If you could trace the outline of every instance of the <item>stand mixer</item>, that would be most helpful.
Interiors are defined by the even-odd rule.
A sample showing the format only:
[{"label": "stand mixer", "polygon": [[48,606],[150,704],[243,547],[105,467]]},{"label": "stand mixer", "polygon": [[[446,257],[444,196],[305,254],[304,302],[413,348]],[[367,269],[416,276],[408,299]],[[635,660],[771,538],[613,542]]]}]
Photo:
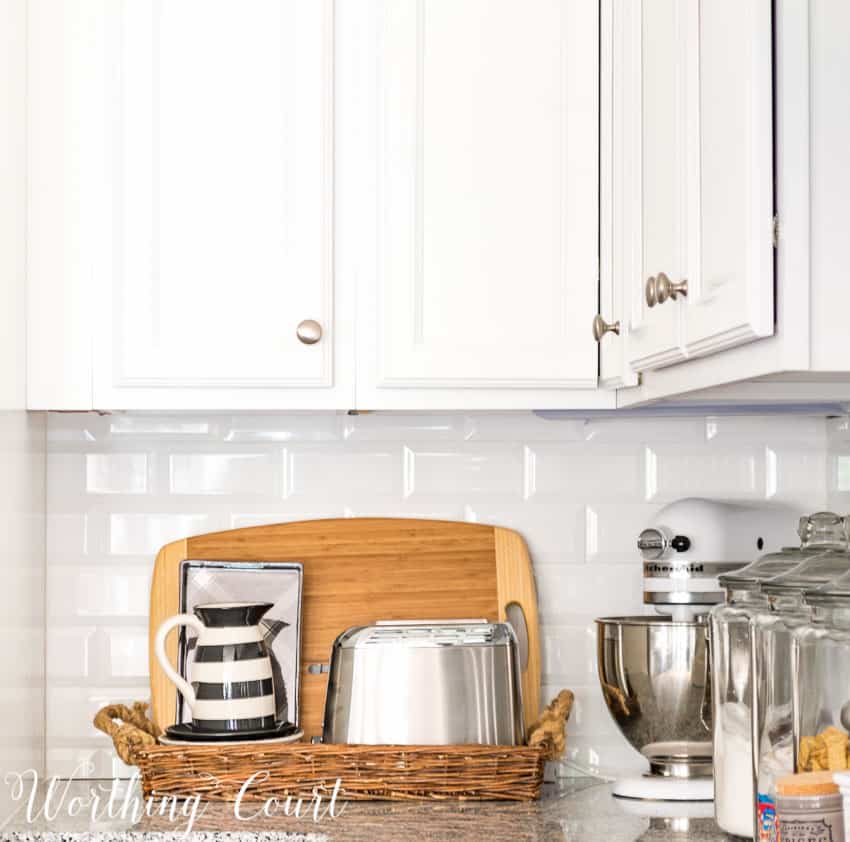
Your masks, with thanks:
[{"label": "stand mixer", "polygon": [[787,511],[747,508],[698,499],[676,501],[658,513],[655,523],[641,532],[637,544],[643,560],[644,604],[655,612],[636,616],[597,619],[597,651],[599,678],[606,706],[626,739],[649,761],[649,774],[616,780],[612,793],[623,798],[678,801],[713,801],[711,688],[706,616],[711,607],[725,599],[716,577],[748,564],[768,544],[780,547],[793,522]]}]

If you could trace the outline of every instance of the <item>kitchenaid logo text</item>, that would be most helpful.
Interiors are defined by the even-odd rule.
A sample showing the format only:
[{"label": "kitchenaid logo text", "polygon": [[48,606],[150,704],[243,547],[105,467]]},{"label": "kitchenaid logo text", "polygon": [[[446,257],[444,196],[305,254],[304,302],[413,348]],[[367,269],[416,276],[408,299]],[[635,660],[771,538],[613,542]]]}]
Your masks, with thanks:
[{"label": "kitchenaid logo text", "polygon": [[[28,825],[38,821],[55,823],[55,831],[62,833],[62,818],[88,817],[92,822],[117,821],[135,824],[145,818],[165,820],[188,837],[209,806],[197,795],[185,798],[173,796],[142,796],[138,772],[128,780],[115,779],[109,782],[90,783],[87,792],[80,793],[78,784],[88,770],[79,766],[70,778],[50,778],[42,783],[34,770],[7,773],[4,779],[13,800],[26,805],[25,815]],[[338,778],[332,789],[316,785],[310,798],[262,798],[252,789],[261,787],[269,778],[269,772],[260,770],[245,781],[231,805],[235,820],[243,822],[257,822],[259,831],[264,819],[282,815],[319,823],[328,817],[336,819],[343,813],[347,805],[339,799],[343,784]]]},{"label": "kitchenaid logo text", "polygon": [[689,563],[669,564],[653,562],[644,563],[644,575],[664,576],[701,573],[705,572],[705,566],[703,563],[691,562]]}]

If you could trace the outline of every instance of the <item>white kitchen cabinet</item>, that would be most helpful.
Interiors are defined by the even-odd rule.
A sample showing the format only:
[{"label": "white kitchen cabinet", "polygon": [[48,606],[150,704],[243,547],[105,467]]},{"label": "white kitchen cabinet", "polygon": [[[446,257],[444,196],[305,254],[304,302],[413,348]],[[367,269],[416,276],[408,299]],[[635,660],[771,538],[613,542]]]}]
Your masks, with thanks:
[{"label": "white kitchen cabinet", "polygon": [[365,179],[358,195],[375,197],[364,217],[376,226],[362,237],[367,250],[358,290],[358,405],[367,408],[434,408],[467,407],[526,408],[613,405],[611,394],[597,393],[598,353],[590,331],[598,294],[598,5],[586,0],[469,0],[382,0],[375,4],[376,20],[361,36],[379,56],[364,69],[364,89],[373,100],[369,141],[372,180]]},{"label": "white kitchen cabinet", "polygon": [[[32,0],[30,16],[31,195],[29,224],[31,321],[30,406],[57,408],[347,408],[354,407],[352,293],[333,273],[333,3],[329,0],[168,0],[167,4],[145,0]],[[300,341],[296,331],[304,319],[319,323],[322,338],[311,345]],[[69,305],[51,313],[51,298]]]},{"label": "white kitchen cabinet", "polygon": [[[621,258],[619,281],[627,290],[624,315],[628,360],[635,372],[657,369],[773,334],[774,327],[771,12],[769,0],[741,4],[728,0],[644,0],[640,3],[612,3],[610,36],[613,40],[613,159],[619,162],[620,191],[614,200],[623,221],[612,247]],[[687,291],[665,297],[658,278]]]},{"label": "white kitchen cabinet", "polygon": [[[850,285],[845,280],[847,247],[846,220],[850,214],[850,171],[843,151],[850,142],[850,90],[844,82],[850,63],[850,7],[844,0],[775,0],[771,27],[769,3],[703,3],[700,16],[701,147],[704,160],[700,180],[704,221],[699,233],[701,260],[687,299],[673,302],[683,313],[685,350],[700,351],[745,339],[770,327],[770,270],[775,261],[775,326],[771,336],[663,368],[643,371],[640,387],[618,391],[618,407],[672,400],[697,405],[783,403],[822,407],[850,402],[850,332],[846,330]],[[766,150],[766,96],[756,95],[772,82],[767,72],[771,51],[766,35],[772,32],[773,63],[773,144]],[[776,249],[768,250],[768,173],[775,183]],[[736,267],[748,267],[747,284],[734,284]],[[711,243],[726,243],[725,249],[712,249]]]}]

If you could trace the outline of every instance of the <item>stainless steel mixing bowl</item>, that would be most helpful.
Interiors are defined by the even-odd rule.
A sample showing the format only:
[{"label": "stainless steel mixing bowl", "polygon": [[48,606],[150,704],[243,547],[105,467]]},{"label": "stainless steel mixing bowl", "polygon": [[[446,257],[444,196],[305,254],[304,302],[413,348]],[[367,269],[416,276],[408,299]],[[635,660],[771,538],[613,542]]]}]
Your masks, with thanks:
[{"label": "stainless steel mixing bowl", "polygon": [[608,709],[629,742],[646,756],[654,773],[683,777],[711,775],[711,711],[708,654],[704,621],[676,622],[662,616],[636,616],[597,619],[597,647],[599,678]]}]

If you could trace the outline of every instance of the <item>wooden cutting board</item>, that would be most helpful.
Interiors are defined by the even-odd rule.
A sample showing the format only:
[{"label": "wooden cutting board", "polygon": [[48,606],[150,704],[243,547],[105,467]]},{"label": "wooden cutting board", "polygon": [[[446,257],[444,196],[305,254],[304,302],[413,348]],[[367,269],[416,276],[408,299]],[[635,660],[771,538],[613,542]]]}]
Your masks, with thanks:
[{"label": "wooden cutting board", "polygon": [[[460,522],[383,518],[353,518],[304,521],[239,529],[196,536],[166,544],[158,553],[152,578],[149,645],[153,719],[162,729],[176,721],[176,693],[153,654],[153,637],[163,621],[179,611],[179,567],[182,560],[265,561],[297,561],[303,564],[301,684],[301,722],[306,738],[321,735],[327,675],[308,672],[309,665],[329,662],[333,640],[347,628],[388,619],[471,619],[505,620],[512,602],[521,607],[527,627],[528,651],[522,684],[526,725],[535,720],[540,708],[540,643],[536,592],[529,554],[524,540],[517,532],[500,527]],[[166,646],[173,664],[177,661],[177,633],[172,631]]]}]

